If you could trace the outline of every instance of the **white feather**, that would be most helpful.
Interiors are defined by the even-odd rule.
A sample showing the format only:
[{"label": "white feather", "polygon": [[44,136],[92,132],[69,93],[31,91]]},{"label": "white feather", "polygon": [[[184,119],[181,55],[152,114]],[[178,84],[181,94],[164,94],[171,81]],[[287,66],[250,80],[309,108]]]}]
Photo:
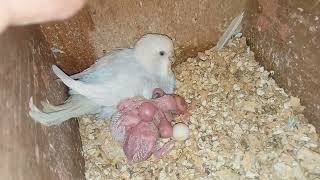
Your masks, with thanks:
[{"label": "white feather", "polygon": [[49,105],[50,107],[45,108],[45,112],[40,111],[33,103],[33,101],[32,97],[30,98],[29,105],[30,109],[29,114],[34,120],[48,126],[50,125],[54,125],[59,124],[71,118],[79,117],[79,116],[87,114],[94,114],[98,112],[99,112],[100,107],[89,101],[82,96],[78,95],[74,95],[69,98],[63,105],[59,106],[54,106],[47,104],[45,106]]},{"label": "white feather", "polygon": [[233,19],[233,20],[225,31],[223,35],[220,38],[216,46],[215,47],[216,50],[221,50],[224,46],[232,37],[234,35],[240,32],[241,30],[242,21],[244,14],[244,12],[243,11],[240,15]]}]

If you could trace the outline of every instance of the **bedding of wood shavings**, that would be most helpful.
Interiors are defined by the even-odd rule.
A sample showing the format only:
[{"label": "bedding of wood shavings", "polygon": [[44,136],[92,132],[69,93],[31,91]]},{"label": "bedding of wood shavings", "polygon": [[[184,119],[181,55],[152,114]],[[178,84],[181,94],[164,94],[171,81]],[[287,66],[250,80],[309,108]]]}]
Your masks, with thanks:
[{"label": "bedding of wood shavings", "polygon": [[172,151],[159,161],[152,158],[145,162],[132,166],[127,165],[121,148],[111,138],[108,125],[109,121],[103,122],[85,117],[80,120],[80,129],[83,142],[83,149],[86,166],[86,179],[93,179],[300,179],[320,179],[320,157],[319,138],[313,126],[309,124],[302,114],[303,109],[298,98],[288,96],[283,89],[278,87],[272,77],[273,73],[266,72],[254,59],[254,55],[247,46],[244,37],[229,42],[226,48],[219,52],[209,50],[199,53],[197,58],[190,58],[178,65],[175,69],[178,82],[176,93],[184,96],[190,105],[190,111],[193,115],[188,123],[191,130],[190,139],[185,142],[176,143]]}]

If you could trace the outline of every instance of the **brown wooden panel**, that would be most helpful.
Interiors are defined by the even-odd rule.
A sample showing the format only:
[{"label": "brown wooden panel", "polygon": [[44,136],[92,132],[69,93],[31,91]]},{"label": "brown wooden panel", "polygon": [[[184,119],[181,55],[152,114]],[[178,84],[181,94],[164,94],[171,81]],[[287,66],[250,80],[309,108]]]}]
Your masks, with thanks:
[{"label": "brown wooden panel", "polygon": [[275,77],[278,83],[290,93],[301,98],[302,102],[306,107],[305,114],[313,125],[320,130],[320,40],[320,4],[318,0],[301,1],[297,0],[250,0],[248,4],[248,14],[245,29],[245,33],[251,46],[256,53],[256,56],[262,65],[266,67],[270,70],[275,70]]},{"label": "brown wooden panel", "polygon": [[89,41],[89,31],[93,31],[93,23],[90,15],[87,9],[88,8],[84,8],[73,17],[67,20],[58,22],[53,22],[41,25],[41,30],[44,34],[45,40],[49,44],[49,48],[52,49],[57,60],[57,65],[65,71],[66,73],[71,74],[77,73],[86,68],[94,62],[96,58],[94,51]]},{"label": "brown wooden panel", "polygon": [[46,39],[49,43],[51,47],[57,47],[66,53],[55,53],[60,57],[58,63],[62,69],[71,74],[78,72],[93,63],[95,59],[116,47],[127,47],[132,46],[137,38],[148,32],[155,32],[167,34],[175,40],[175,44],[178,49],[177,52],[178,62],[186,57],[193,56],[198,52],[206,49],[214,45],[232,19],[242,11],[247,0],[213,0],[215,1],[205,0],[165,1],[153,0],[149,1],[131,0],[112,1],[100,0],[88,1],[87,7],[70,20],[63,22],[58,22],[46,24],[41,26]]},{"label": "brown wooden panel", "polygon": [[9,180],[31,180],[84,179],[84,162],[80,152],[81,148],[81,143],[78,129],[78,125],[76,121],[69,121],[60,126],[48,127],[44,127],[30,119],[27,112],[29,111],[28,104],[30,96],[35,96],[35,101],[44,100],[47,95],[48,99],[55,103],[62,102],[66,94],[63,86],[59,86],[53,79],[49,64],[53,63],[53,55],[48,49],[46,44],[43,40],[42,35],[38,27],[26,27],[24,28],[12,28],[0,35],[0,103],[1,101],[0,110],[1,115],[0,126],[0,179]]},{"label": "brown wooden panel", "polygon": [[194,56],[198,51],[202,51],[214,45],[232,19],[243,10],[246,0],[186,0],[182,1],[138,0],[128,0],[114,1],[97,0],[93,1],[89,1],[90,12],[96,29],[90,33],[91,40],[97,56],[101,56],[105,50],[107,51],[115,47],[131,46],[135,40],[147,32],[157,32],[167,34],[175,39],[175,44],[178,49],[177,53],[178,61],[187,57]]}]

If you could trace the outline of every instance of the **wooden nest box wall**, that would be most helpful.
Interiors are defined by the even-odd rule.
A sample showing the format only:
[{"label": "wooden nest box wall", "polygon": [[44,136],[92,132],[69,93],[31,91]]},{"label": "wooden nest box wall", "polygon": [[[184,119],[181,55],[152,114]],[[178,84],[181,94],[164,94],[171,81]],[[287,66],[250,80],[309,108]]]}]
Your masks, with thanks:
[{"label": "wooden nest box wall", "polygon": [[275,71],[276,82],[290,94],[298,96],[305,107],[305,115],[319,132],[320,128],[320,13],[320,3],[316,0],[305,1],[291,0],[216,0],[212,1],[202,0],[170,1],[135,1],[125,0],[121,1],[93,0],[75,16],[63,22],[55,22],[39,25],[10,28],[0,36],[0,87],[1,112],[0,131],[1,135],[0,142],[0,174],[3,179],[31,179],[35,180],[50,179],[84,179],[84,161],[81,155],[81,143],[77,122],[73,120],[56,127],[44,127],[30,119],[28,115],[28,104],[30,96],[34,96],[37,104],[47,96],[52,103],[61,103],[67,95],[64,87],[55,81],[49,65],[56,63],[67,73],[71,74],[81,71],[90,65],[99,57],[116,47],[129,47],[139,37],[148,32],[158,32],[167,34],[173,38],[175,43],[178,63],[191,56],[195,56],[197,52],[213,47],[233,18],[238,15],[241,11],[246,10],[242,34],[247,38],[247,42],[253,50],[257,59],[266,69]]}]

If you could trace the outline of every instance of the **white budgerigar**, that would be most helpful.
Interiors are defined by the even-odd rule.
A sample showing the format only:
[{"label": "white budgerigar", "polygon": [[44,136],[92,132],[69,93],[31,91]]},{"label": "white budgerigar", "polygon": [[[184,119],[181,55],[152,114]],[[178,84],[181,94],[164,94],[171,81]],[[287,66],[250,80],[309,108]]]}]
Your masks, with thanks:
[{"label": "white budgerigar", "polygon": [[110,118],[116,110],[116,106],[121,99],[137,96],[143,96],[151,99],[154,88],[160,88],[164,90],[168,93],[173,93],[175,85],[175,76],[170,67],[174,61],[174,53],[173,42],[168,36],[159,34],[147,34],[138,40],[133,48],[118,49],[96,61],[92,66],[80,73],[70,76],[67,75],[55,65],[51,66],[54,72],[66,86],[70,88],[69,92],[70,96],[64,104],[57,106],[51,105],[46,102],[42,102],[43,108],[42,112],[33,104],[32,97],[30,100],[30,116],[35,120],[46,125],[50,125],[59,124],[71,118],[87,114],[96,114],[98,118]]}]

